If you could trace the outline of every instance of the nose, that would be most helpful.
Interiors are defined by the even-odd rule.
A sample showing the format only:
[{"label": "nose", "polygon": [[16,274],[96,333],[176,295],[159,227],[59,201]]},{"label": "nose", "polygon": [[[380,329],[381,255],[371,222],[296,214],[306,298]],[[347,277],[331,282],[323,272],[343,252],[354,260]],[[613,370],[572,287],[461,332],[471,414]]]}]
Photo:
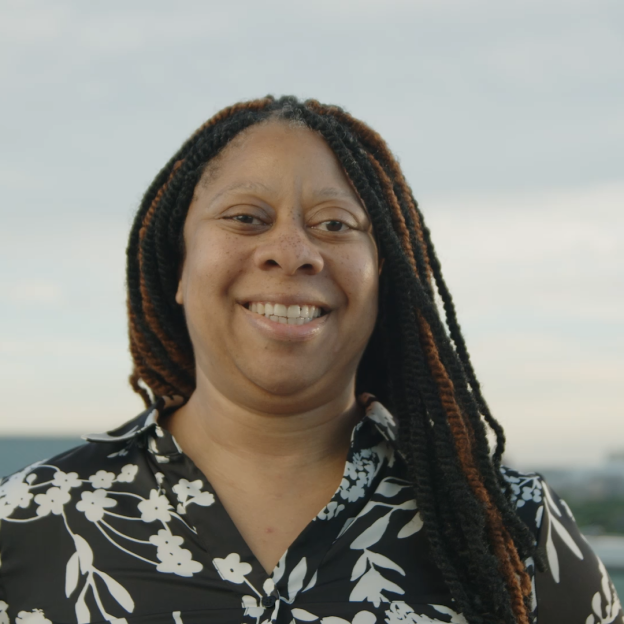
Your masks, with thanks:
[{"label": "nose", "polygon": [[300,273],[311,275],[321,272],[324,266],[323,257],[317,247],[306,232],[304,224],[300,223],[293,217],[288,222],[276,223],[265,236],[258,246],[255,253],[255,261],[258,267],[264,270],[271,270],[279,267],[286,275],[293,275]]}]

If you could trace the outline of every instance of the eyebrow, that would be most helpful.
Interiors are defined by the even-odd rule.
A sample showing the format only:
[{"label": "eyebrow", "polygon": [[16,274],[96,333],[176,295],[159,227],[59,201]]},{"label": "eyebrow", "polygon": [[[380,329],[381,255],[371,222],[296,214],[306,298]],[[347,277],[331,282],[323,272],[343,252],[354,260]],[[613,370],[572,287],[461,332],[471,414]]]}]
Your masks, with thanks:
[{"label": "eyebrow", "polygon": [[272,188],[261,182],[254,182],[247,181],[243,182],[236,182],[227,186],[221,190],[212,198],[211,203],[215,201],[225,194],[234,191],[240,191],[255,192],[259,191],[272,192]]},{"label": "eyebrow", "polygon": [[[270,193],[274,193],[275,189],[261,182],[244,181],[242,182],[236,182],[227,186],[221,190],[212,198],[211,203],[215,201],[226,193],[237,191],[255,192],[262,191]],[[325,187],[315,191],[312,194],[314,198],[323,199],[347,199],[354,200],[358,197],[352,192],[334,187]]]},{"label": "eyebrow", "polygon": [[318,198],[325,199],[323,198],[330,199],[334,198],[341,199],[356,199],[357,197],[355,193],[333,187],[326,187],[314,192],[313,195]]}]

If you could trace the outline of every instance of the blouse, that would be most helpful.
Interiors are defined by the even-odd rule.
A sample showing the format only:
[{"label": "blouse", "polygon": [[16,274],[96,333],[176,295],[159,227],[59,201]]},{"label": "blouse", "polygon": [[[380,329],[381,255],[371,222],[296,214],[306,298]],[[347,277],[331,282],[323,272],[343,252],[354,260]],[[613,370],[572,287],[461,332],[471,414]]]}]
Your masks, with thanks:
[{"label": "blouse", "polygon": [[[322,624],[413,624],[465,623],[432,557],[404,461],[396,445],[397,426],[391,414],[377,401],[369,402],[364,418],[355,426],[341,484],[329,502],[293,542],[270,574],[258,563],[204,475],[181,450],[172,435],[158,424],[158,415],[177,406],[171,399],[162,399],[130,422],[109,433],[85,436],[89,443],[28,467],[4,479],[0,486],[0,624],[57,624],[110,622],[117,624],[254,624],[316,622]],[[579,532],[568,506],[550,489],[541,476],[503,468],[503,477],[511,487],[515,507],[546,555],[549,570],[539,573],[530,559],[526,563],[533,585],[533,607],[539,624],[589,624],[624,623],[622,608],[605,568]]]}]

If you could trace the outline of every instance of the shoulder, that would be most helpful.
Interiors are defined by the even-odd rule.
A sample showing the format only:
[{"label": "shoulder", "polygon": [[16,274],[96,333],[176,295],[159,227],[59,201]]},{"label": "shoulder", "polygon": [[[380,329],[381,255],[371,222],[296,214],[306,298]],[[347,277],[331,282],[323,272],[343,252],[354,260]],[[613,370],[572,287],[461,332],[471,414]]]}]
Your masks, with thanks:
[{"label": "shoulder", "polygon": [[501,466],[501,473],[507,488],[507,494],[515,509],[517,514],[533,533],[537,541],[540,531],[544,510],[545,492],[547,485],[542,475],[534,472],[524,472],[505,466]]},{"label": "shoulder", "polygon": [[144,454],[146,423],[146,412],[110,433],[85,438],[93,440],[46,459],[31,464],[0,480],[0,520],[4,520],[1,533],[4,538],[11,523],[18,523],[25,528],[24,522],[30,522],[34,510],[36,518],[46,517],[59,518],[64,506],[86,486],[97,489],[110,488],[113,483],[131,484],[145,461]]},{"label": "shoulder", "polygon": [[[0,480],[0,520],[22,522],[35,511],[35,517],[59,516],[60,509],[85,485],[95,488],[108,488],[115,482],[131,482],[139,470],[140,453],[134,440],[133,444],[123,443],[87,443],[76,447],[48,459],[36,462]],[[3,524],[1,533],[5,535],[8,525]]]},{"label": "shoulder", "polygon": [[572,511],[566,502],[555,493],[541,474],[535,473],[526,473],[502,466],[501,471],[505,482],[508,486],[508,494],[518,514],[535,535],[538,555],[544,564],[535,574],[535,592],[537,600],[538,624],[554,624],[560,622],[586,624],[596,624],[600,622],[624,623],[620,602],[614,587],[603,564],[593,551],[577,526]]},{"label": "shoulder", "polygon": [[136,454],[136,440],[131,442],[125,441],[106,443],[87,442],[76,446],[50,458],[40,460],[24,467],[13,474],[0,478],[0,498],[5,494],[7,484],[26,481],[31,484],[38,477],[47,475],[51,476],[57,473],[77,473],[82,479],[100,469],[113,470],[121,464],[128,463],[128,459]]}]

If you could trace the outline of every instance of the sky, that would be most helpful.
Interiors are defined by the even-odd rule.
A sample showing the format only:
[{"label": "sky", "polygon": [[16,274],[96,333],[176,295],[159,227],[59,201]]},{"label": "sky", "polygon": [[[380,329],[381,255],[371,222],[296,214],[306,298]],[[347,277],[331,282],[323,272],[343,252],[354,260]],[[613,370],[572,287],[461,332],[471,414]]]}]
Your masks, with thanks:
[{"label": "sky", "polygon": [[515,4],[484,0],[318,0],[312,4],[278,1],[179,2],[109,0],[105,2],[0,0],[0,391],[2,395],[0,434],[61,435],[105,430],[132,418],[143,406],[126,384],[130,369],[125,320],[124,257],[128,229],[143,192],[166,161],[193,130],[222,107],[243,99],[288,93],[341,105],[379,131],[398,157],[431,231],[487,401],[508,434],[508,462],[521,467],[594,465],[624,447],[624,4],[619,0],[528,0]]}]

